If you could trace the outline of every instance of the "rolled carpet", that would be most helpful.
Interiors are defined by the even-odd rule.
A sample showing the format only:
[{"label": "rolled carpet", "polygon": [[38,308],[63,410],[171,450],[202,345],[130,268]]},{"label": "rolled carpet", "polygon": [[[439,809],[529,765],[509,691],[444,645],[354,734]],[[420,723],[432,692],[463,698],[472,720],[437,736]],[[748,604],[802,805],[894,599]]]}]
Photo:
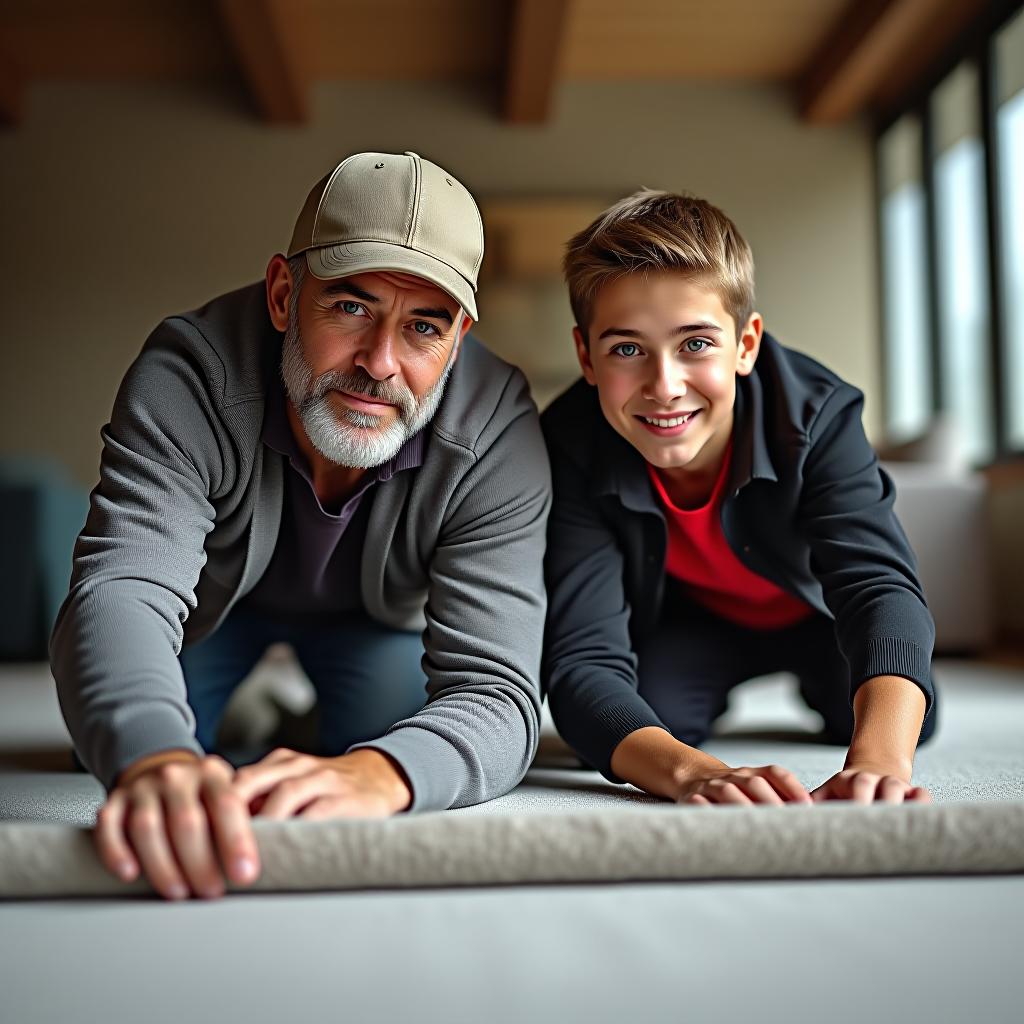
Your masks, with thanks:
[{"label": "rolled carpet", "polygon": [[[746,878],[775,878],[1024,872],[1024,803],[993,802],[932,805],[833,805],[771,808],[698,808],[660,807],[560,814],[468,815],[438,813],[382,820],[352,819],[323,822],[253,822],[263,865],[256,884],[233,891],[246,892],[472,886],[537,883]],[[26,822],[0,824],[0,898],[124,895],[151,891],[145,882],[122,884],[101,868],[88,830],[55,824]]]}]

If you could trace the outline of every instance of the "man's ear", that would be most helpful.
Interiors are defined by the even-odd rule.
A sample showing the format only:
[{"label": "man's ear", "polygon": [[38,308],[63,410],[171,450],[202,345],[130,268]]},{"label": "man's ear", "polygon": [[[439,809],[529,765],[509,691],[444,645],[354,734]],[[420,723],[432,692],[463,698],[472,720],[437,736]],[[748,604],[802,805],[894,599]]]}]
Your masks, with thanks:
[{"label": "man's ear", "polygon": [[738,334],[737,339],[738,352],[736,373],[741,376],[747,376],[753,371],[763,334],[763,320],[759,313],[753,312],[748,319],[742,331]]},{"label": "man's ear", "polygon": [[287,329],[289,316],[289,306],[294,285],[293,279],[286,258],[280,254],[274,254],[267,267],[265,281],[268,312],[274,327],[282,333]]},{"label": "man's ear", "polygon": [[582,374],[589,384],[596,385],[596,379],[588,346],[582,332],[578,326],[574,326],[573,331],[573,337],[575,344],[577,357],[581,368]]}]

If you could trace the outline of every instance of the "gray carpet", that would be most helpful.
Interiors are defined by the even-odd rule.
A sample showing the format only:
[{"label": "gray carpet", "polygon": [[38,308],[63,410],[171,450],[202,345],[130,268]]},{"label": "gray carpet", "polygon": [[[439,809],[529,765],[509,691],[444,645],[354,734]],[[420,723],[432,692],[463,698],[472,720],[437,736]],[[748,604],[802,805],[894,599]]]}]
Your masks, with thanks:
[{"label": "gray carpet", "polygon": [[[935,737],[918,752],[914,781],[929,788],[936,803],[1024,801],[1024,670],[947,659],[936,664],[936,678],[942,692],[942,717]],[[0,666],[0,820],[50,821],[82,826],[91,825],[103,797],[101,786],[89,776],[70,772],[70,741],[62,721],[48,668],[40,665]],[[706,750],[732,764],[782,764],[794,771],[806,787],[813,788],[842,767],[844,749],[814,742],[820,719],[797,700],[791,678],[779,675],[751,681],[734,691],[729,712],[719,721],[719,736],[708,743]],[[613,785],[594,772],[583,771],[547,721],[536,763],[519,787],[500,799],[449,814],[516,814],[530,812],[608,809],[659,802],[631,787]]]}]

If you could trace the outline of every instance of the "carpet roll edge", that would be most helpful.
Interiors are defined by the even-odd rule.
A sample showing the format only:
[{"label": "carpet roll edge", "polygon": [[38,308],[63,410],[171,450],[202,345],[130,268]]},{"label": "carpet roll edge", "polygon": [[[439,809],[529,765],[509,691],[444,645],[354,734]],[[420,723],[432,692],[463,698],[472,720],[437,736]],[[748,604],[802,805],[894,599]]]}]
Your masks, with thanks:
[{"label": "carpet roll edge", "polygon": [[[264,868],[254,886],[231,888],[234,893],[371,889],[466,887],[494,885],[749,879],[826,878],[1024,872],[1024,801],[857,807],[848,805],[771,808],[696,808],[658,807],[503,815],[438,813],[381,820],[355,819],[326,822],[253,822]],[[133,895],[152,892],[145,882],[123,884],[108,874],[97,859],[89,829],[39,822],[0,822],[0,899]]]}]

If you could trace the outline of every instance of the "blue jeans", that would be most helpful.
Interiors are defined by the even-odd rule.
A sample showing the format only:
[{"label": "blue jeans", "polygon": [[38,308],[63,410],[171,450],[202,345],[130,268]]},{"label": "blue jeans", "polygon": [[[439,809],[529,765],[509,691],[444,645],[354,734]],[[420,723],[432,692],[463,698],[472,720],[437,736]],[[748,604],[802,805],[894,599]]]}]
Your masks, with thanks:
[{"label": "blue jeans", "polygon": [[420,664],[423,650],[420,634],[401,632],[383,626],[362,613],[340,616],[329,624],[279,621],[261,614],[235,609],[214,633],[182,649],[179,659],[184,673],[188,701],[196,717],[196,737],[206,752],[215,751],[218,727],[231,694],[272,643],[289,643],[316,690],[319,715],[319,755],[338,756],[353,744],[382,736],[392,724],[419,711],[426,704],[426,679]]}]

